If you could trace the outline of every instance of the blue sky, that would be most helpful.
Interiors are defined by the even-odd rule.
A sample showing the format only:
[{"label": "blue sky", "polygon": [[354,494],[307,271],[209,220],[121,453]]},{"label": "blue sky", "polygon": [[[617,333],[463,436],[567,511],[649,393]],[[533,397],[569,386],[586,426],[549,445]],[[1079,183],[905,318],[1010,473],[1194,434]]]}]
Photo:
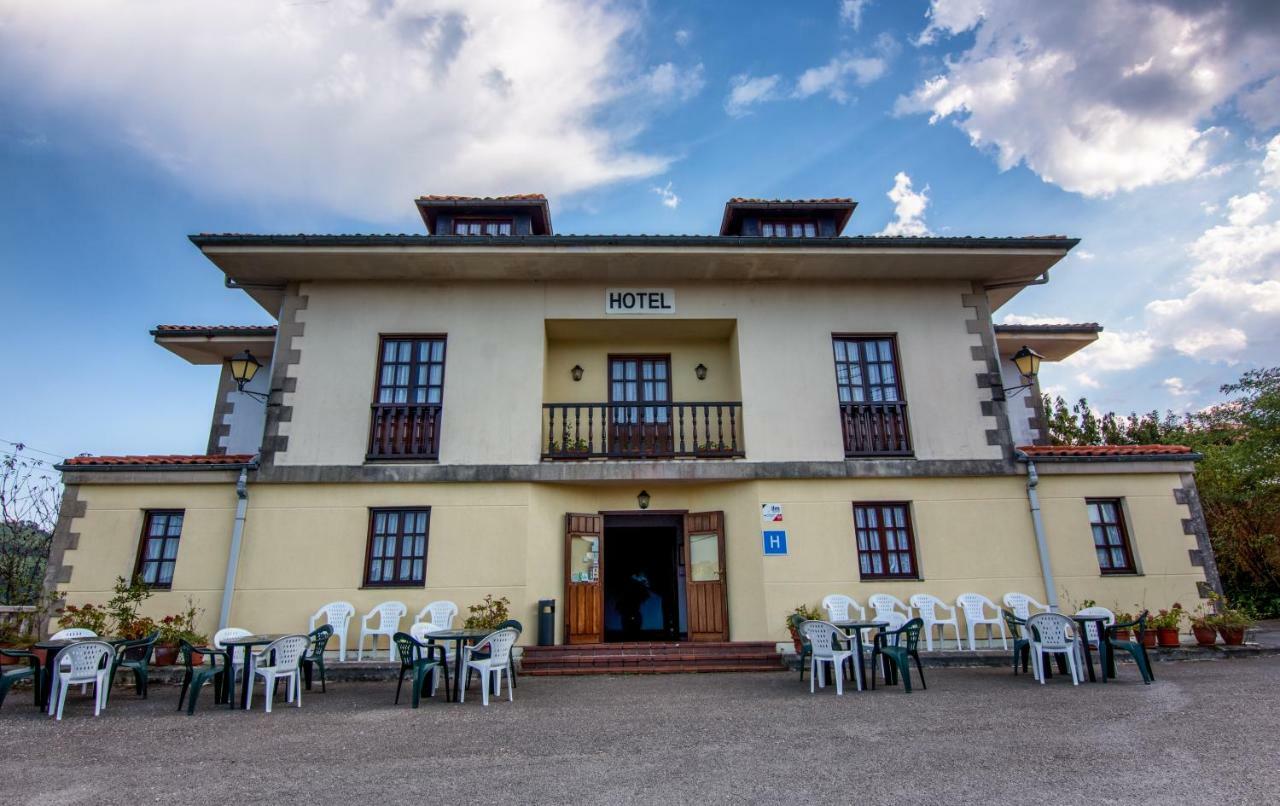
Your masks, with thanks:
[{"label": "blue sky", "polygon": [[1100,321],[1105,338],[1070,363],[1043,370],[1049,390],[1111,410],[1196,409],[1216,401],[1218,386],[1280,354],[1280,77],[1280,12],[1275,4],[1124,0],[1049,5],[987,0],[868,0],[718,4],[365,0],[91,5],[0,3],[0,297],[4,302],[9,393],[0,398],[0,436],[56,453],[198,453],[205,448],[216,370],[191,366],[152,344],[147,331],[158,323],[269,323],[270,317],[245,296],[222,289],[221,276],[185,239],[192,232],[421,232],[411,200],[417,193],[548,193],[559,233],[713,233],[728,196],[852,196],[860,203],[847,232],[964,235],[1066,234],[1084,239],[1043,288],[1028,289],[997,314],[997,321]]}]

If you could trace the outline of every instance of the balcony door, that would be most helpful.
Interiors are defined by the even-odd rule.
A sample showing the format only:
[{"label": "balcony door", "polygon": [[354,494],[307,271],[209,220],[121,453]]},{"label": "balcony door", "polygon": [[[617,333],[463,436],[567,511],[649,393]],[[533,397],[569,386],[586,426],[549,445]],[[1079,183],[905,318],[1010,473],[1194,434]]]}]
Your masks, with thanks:
[{"label": "balcony door", "polygon": [[611,455],[656,457],[673,455],[670,367],[670,355],[610,355],[609,360],[609,440],[608,451]]}]

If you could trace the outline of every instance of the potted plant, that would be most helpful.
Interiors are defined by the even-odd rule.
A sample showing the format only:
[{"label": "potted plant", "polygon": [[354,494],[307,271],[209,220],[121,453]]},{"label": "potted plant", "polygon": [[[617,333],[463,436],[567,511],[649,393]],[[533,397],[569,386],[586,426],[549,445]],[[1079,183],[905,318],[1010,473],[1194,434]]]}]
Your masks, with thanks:
[{"label": "potted plant", "polygon": [[823,615],[817,608],[811,607],[805,604],[801,604],[795,608],[791,614],[789,614],[786,624],[798,656],[802,652],[803,644],[803,640],[797,629],[792,623],[791,615],[797,615],[806,620],[823,620]]},{"label": "potted plant", "polygon": [[1244,644],[1245,632],[1253,623],[1248,614],[1242,609],[1229,606],[1224,599],[1219,601],[1218,614],[1208,617],[1208,623],[1222,636],[1224,644],[1231,646],[1238,646]]},{"label": "potted plant", "polygon": [[487,594],[482,602],[468,606],[470,614],[463,624],[466,629],[483,629],[490,630],[495,629],[497,625],[510,618],[509,610],[510,602],[508,598],[504,596],[496,599],[491,595]]},{"label": "potted plant", "polygon": [[1204,605],[1200,603],[1190,618],[1190,624],[1198,646],[1213,646],[1216,642],[1217,632],[1211,621],[1213,614],[1206,611]]},{"label": "potted plant", "polygon": [[[196,630],[196,624],[204,612],[195,606],[193,600],[188,596],[186,610],[182,613],[166,616],[156,625],[159,633],[155,647],[153,663],[157,666],[173,665],[178,659],[178,645],[180,640],[184,640],[193,645],[198,646],[208,643],[208,636]],[[199,653],[193,653],[192,658],[193,665],[198,665],[203,662],[203,656]]]},{"label": "potted plant", "polygon": [[[1131,613],[1121,610],[1117,607],[1114,613],[1116,624],[1133,622],[1136,617]],[[1113,630],[1113,636],[1116,640],[1123,641],[1127,641],[1131,639],[1131,630],[1128,628],[1119,628]]]},{"label": "potted plant", "polygon": [[1167,648],[1180,646],[1179,627],[1185,613],[1180,603],[1175,602],[1170,608],[1160,610],[1148,620],[1148,626],[1156,632],[1158,646]]},{"label": "potted plant", "polygon": [[[0,649],[22,649],[31,642],[17,625],[7,623],[0,626]],[[0,666],[7,665],[14,665],[24,662],[18,659],[0,655]]]}]

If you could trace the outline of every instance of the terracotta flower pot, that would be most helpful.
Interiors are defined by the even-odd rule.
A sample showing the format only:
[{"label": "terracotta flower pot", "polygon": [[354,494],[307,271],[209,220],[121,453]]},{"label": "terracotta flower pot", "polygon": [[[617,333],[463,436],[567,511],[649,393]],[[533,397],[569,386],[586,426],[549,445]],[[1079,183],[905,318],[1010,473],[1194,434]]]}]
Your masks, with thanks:
[{"label": "terracotta flower pot", "polygon": [[1193,626],[1192,630],[1198,645],[1203,646],[1213,646],[1216,642],[1217,635],[1215,628],[1204,626]]},{"label": "terracotta flower pot", "polygon": [[1155,648],[1157,645],[1157,637],[1155,631],[1151,629],[1147,629],[1142,636],[1142,643],[1145,648]]},{"label": "terracotta flower pot", "polygon": [[168,666],[173,665],[177,662],[178,654],[178,649],[176,645],[161,645],[157,644],[154,648],[151,664],[157,666]]},{"label": "terracotta flower pot", "polygon": [[[0,666],[16,665],[26,663],[25,659],[16,658],[0,655]],[[0,649],[18,650],[24,648],[17,645],[2,645]]]},{"label": "terracotta flower pot", "polygon": [[793,627],[789,628],[797,656],[801,654],[803,650],[803,644],[802,639],[798,631]]},{"label": "terracotta flower pot", "polygon": [[1116,629],[1113,634],[1116,640],[1123,641],[1127,641],[1131,639],[1131,631],[1127,629]]},{"label": "terracotta flower pot", "polygon": [[1177,628],[1160,628],[1156,630],[1158,638],[1158,646],[1167,648],[1176,647],[1180,645],[1179,633]]},{"label": "terracotta flower pot", "polygon": [[1218,631],[1221,635],[1225,644],[1229,646],[1238,646],[1244,644],[1245,628],[1229,628],[1219,627]]}]

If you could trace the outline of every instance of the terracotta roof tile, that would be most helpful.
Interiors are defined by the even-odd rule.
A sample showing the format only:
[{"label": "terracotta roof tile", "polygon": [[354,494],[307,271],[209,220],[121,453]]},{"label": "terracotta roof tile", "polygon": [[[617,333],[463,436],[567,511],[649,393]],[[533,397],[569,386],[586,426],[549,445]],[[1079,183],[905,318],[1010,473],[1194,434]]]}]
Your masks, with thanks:
[{"label": "terracotta roof tile", "polygon": [[277,331],[275,325],[163,325],[156,325],[154,332],[175,333],[199,333],[203,334],[224,332],[240,334],[247,332],[259,332],[265,334],[273,334]]},{"label": "terracotta roof tile", "polygon": [[1021,446],[1016,449],[1032,457],[1053,458],[1133,456],[1153,456],[1191,454],[1191,448],[1179,445],[1104,445],[1102,446]]},{"label": "terracotta roof tile", "polygon": [[539,193],[529,193],[498,196],[489,196],[445,195],[431,194],[419,196],[418,200],[424,201],[546,201],[546,195]]},{"label": "terracotta roof tile", "polygon": [[253,459],[253,455],[245,454],[226,454],[222,455],[135,455],[113,456],[78,456],[67,459],[63,464],[67,466],[170,466],[247,464]]},{"label": "terracotta roof tile", "polygon": [[1034,331],[1044,331],[1048,332],[1068,330],[1089,331],[1102,331],[1102,327],[1099,323],[1093,322],[1082,323],[1034,324],[1020,324],[1016,323],[995,325],[995,332]]}]

